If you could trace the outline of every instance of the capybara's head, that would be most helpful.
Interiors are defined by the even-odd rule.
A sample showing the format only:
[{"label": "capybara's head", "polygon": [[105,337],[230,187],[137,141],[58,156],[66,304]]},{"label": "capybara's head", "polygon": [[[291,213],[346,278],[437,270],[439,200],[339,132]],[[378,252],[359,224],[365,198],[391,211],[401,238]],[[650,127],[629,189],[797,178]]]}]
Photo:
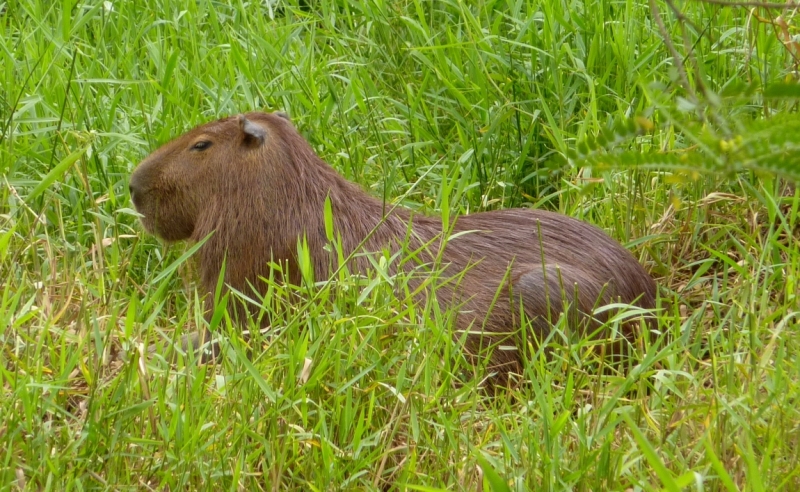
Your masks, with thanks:
[{"label": "capybara's head", "polygon": [[286,114],[254,112],[215,121],[198,127],[159,148],[138,165],[131,177],[129,185],[131,198],[147,231],[169,241],[176,241],[191,238],[204,214],[213,213],[210,209],[221,206],[217,201],[233,198],[246,199],[255,187],[268,183],[284,173],[279,167],[289,165],[292,160],[287,151],[286,141],[297,135]]}]

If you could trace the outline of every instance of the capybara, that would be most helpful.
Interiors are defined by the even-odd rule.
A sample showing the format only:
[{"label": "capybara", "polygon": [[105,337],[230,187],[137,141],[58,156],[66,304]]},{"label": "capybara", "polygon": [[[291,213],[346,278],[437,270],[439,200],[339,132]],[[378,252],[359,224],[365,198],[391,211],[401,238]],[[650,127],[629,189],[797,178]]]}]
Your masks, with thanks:
[{"label": "capybara", "polygon": [[[441,219],[385,204],[342,177],[313,151],[285,114],[254,112],[206,123],[164,145],[139,164],[130,178],[130,193],[145,229],[167,241],[200,240],[214,232],[198,252],[202,289],[212,297],[224,262],[224,284],[243,292],[267,289],[262,277],[270,277],[270,261],[288,265],[285,282],[302,282],[297,262],[298,240],[306,239],[316,281],[327,279],[337,266],[337,255],[328,244],[324,215],[326,198],[330,200],[335,234],[339,236],[345,257],[362,245],[347,265],[352,273],[364,273],[372,265],[364,253],[390,251],[403,247],[417,255],[402,268],[415,268],[411,281],[435,261],[439,280],[447,280],[435,292],[441,307],[454,309],[453,338],[464,341],[467,356],[490,356],[488,367],[502,378],[520,369],[521,354],[531,340],[542,340],[562,314],[575,315],[572,325],[589,331],[607,319],[607,310],[595,315],[595,308],[614,302],[654,308],[657,284],[630,252],[597,227],[558,213],[522,208],[483,212],[456,217],[445,235]],[[641,322],[623,324],[623,336],[634,337]],[[424,285],[420,295],[431,295]]]}]

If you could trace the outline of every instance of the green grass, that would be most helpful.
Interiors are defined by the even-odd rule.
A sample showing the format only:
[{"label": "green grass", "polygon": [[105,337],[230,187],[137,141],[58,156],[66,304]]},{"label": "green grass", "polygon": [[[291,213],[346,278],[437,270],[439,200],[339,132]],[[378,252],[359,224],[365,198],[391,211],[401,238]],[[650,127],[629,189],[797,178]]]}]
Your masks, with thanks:
[{"label": "green grass", "polygon": [[[0,1],[0,300],[0,488],[32,490],[279,490],[607,490],[796,490],[800,485],[800,413],[798,191],[767,173],[693,177],[666,170],[600,170],[561,164],[578,142],[629,116],[650,115],[657,129],[634,143],[642,147],[693,152],[683,130],[651,107],[682,104],[673,63],[645,2],[597,0],[443,1],[320,0],[305,10],[293,2],[85,2]],[[171,365],[158,356],[141,359],[140,347],[197,329],[203,317],[191,262],[178,262],[186,246],[166,246],[141,231],[128,197],[127,178],[134,165],[158,144],[209,119],[251,109],[285,110],[323,158],[373,194],[433,213],[463,213],[511,206],[547,207],[595,223],[629,246],[659,281],[667,304],[658,325],[671,339],[641,349],[626,373],[599,373],[585,343],[566,345],[556,330],[550,360],[533,353],[525,375],[531,383],[488,397],[450,339],[445,314],[432,305],[414,305],[402,297],[403,278],[336,278],[304,311],[286,301],[293,287],[273,283],[266,304],[275,330],[253,340],[252,358],[224,315],[213,322],[232,340],[218,366],[197,366],[190,358]],[[688,32],[707,87],[720,92],[740,82],[764,85],[793,78],[793,60],[773,29],[744,10],[687,2],[679,6],[698,29]],[[730,106],[724,117],[743,121],[795,110],[793,101],[768,102],[757,96],[750,102]],[[679,50],[685,55],[679,24],[663,4],[660,11]],[[792,34],[798,19],[786,12]]]}]

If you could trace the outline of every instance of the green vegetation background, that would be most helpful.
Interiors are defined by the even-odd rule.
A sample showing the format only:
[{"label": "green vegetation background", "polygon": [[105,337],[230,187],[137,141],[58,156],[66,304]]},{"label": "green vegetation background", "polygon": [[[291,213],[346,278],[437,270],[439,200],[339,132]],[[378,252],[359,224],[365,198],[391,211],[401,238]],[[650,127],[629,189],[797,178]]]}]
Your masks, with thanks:
[{"label": "green vegetation background", "polygon": [[[658,4],[664,33],[648,3],[629,0],[507,0],[503,1],[347,0],[235,2],[157,0],[149,2],[17,0],[0,3],[0,390],[0,488],[32,490],[339,490],[798,490],[800,359],[798,355],[798,192],[784,177],[798,176],[794,86],[797,75],[797,18],[792,11],[734,8],[696,2]],[[525,374],[530,383],[489,398],[453,346],[439,314],[397,298],[386,278],[344,279],[330,287],[338,294],[301,312],[277,300],[271,308],[275,332],[255,341],[257,356],[249,360],[234,328],[221,321],[232,343],[219,365],[199,366],[184,358],[172,366],[157,356],[142,357],[141,346],[192,331],[203,320],[190,262],[182,262],[183,246],[165,246],[143,232],[128,201],[127,178],[136,163],[161,142],[209,119],[253,109],[286,111],[319,154],[344,175],[381,197],[432,213],[464,213],[510,206],[545,207],[593,222],[627,245],[657,278],[671,306],[659,315],[659,327],[670,339],[637,352],[627,372],[601,372],[586,346],[554,332],[555,358],[533,356]],[[285,286],[274,285],[275,300],[287,296]]]}]

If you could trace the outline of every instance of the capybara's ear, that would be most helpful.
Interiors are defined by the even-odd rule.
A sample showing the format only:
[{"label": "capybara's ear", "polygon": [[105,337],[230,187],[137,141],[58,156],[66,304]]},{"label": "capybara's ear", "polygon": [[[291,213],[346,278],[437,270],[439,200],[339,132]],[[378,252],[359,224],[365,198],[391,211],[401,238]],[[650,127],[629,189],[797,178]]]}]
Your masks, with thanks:
[{"label": "capybara's ear", "polygon": [[264,143],[266,136],[266,131],[259,125],[252,122],[243,115],[239,115],[238,118],[239,126],[243,136],[243,142],[249,146],[259,146]]},{"label": "capybara's ear", "polygon": [[291,119],[287,113],[280,111],[278,111],[274,113],[274,114],[279,117],[286,120],[287,121],[291,122]]}]

